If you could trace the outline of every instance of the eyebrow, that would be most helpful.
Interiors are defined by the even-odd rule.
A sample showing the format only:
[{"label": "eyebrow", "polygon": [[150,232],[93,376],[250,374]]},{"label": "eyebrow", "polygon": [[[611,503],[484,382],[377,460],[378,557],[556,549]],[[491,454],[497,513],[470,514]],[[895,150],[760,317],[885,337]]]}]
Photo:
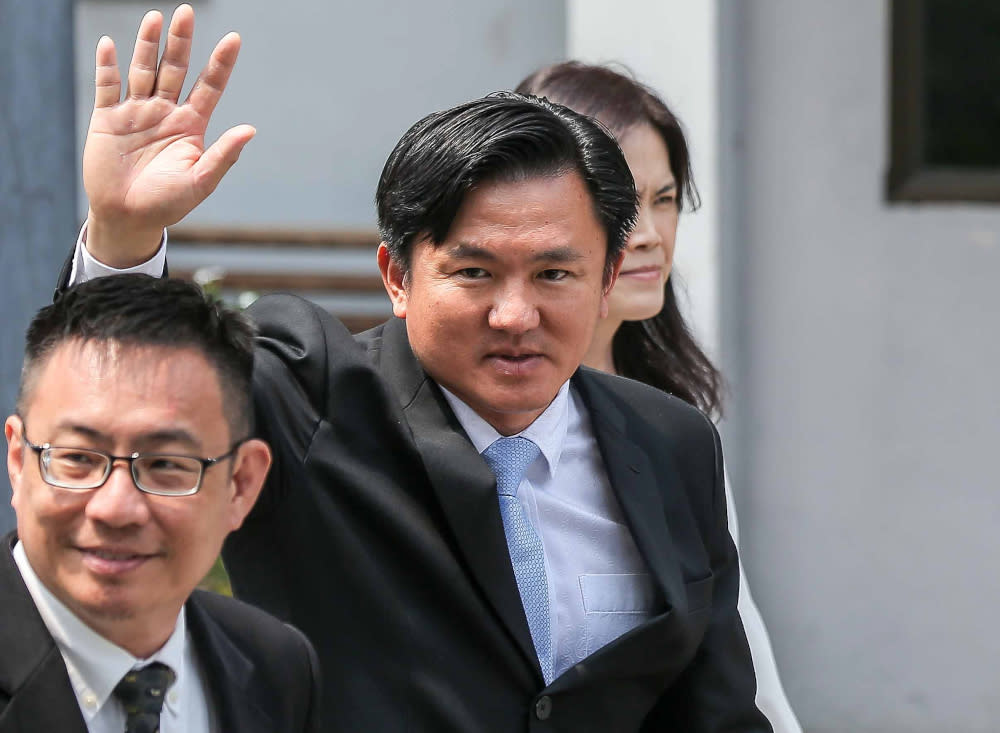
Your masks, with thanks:
[{"label": "eyebrow", "polygon": [[[132,439],[138,445],[160,444],[174,442],[184,444],[194,449],[201,449],[201,442],[195,436],[183,429],[162,429],[140,434]],[[112,436],[83,424],[71,422],[62,422],[55,425],[55,435],[67,432],[98,442],[108,443],[113,441]]]},{"label": "eyebrow", "polygon": [[[532,261],[539,262],[568,263],[578,261],[582,258],[582,254],[571,246],[556,246],[539,252],[532,257]],[[468,242],[461,242],[447,249],[446,254],[455,258],[476,258],[494,262],[499,259],[493,250]]]},{"label": "eyebrow", "polygon": [[[672,181],[659,188],[654,194],[654,196],[658,196],[665,193],[668,193],[676,189],[676,181]],[[638,191],[640,196],[645,193],[642,191]]]}]

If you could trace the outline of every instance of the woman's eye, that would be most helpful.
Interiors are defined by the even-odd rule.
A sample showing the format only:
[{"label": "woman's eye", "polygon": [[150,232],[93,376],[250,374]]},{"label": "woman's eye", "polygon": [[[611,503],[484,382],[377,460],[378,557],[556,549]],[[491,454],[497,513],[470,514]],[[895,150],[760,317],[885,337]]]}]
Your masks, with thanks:
[{"label": "woman's eye", "polygon": [[675,202],[675,196],[672,194],[666,194],[660,196],[656,198],[655,203],[660,205],[667,204],[673,205]]}]

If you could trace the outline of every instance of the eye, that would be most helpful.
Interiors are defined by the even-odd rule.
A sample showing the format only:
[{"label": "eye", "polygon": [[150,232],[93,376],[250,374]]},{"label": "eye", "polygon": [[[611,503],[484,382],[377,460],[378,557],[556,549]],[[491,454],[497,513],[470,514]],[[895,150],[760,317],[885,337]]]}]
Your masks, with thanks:
[{"label": "eye", "polygon": [[151,471],[162,472],[177,472],[194,471],[198,469],[198,462],[187,457],[177,456],[161,455],[144,457],[143,462],[143,467]]},{"label": "eye", "polygon": [[456,271],[456,275],[462,278],[474,280],[483,279],[489,276],[489,274],[485,269],[477,267],[467,267]]},{"label": "eye", "polygon": [[561,281],[570,275],[567,270],[553,268],[544,270],[538,275],[541,279],[553,282]]},{"label": "eye", "polygon": [[672,193],[665,193],[660,195],[654,200],[654,204],[659,205],[673,205],[676,201],[676,196]]},{"label": "eye", "polygon": [[64,464],[69,465],[85,467],[92,466],[98,463],[104,463],[102,458],[88,451],[75,451],[62,449],[54,454],[50,453],[50,460],[54,459]]}]

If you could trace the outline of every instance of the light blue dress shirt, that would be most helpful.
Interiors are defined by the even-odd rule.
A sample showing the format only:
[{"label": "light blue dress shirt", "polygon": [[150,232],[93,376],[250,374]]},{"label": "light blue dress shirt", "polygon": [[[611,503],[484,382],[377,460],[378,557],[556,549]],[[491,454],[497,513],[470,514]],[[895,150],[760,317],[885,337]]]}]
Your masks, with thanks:
[{"label": "light blue dress shirt", "polygon": [[[549,597],[554,672],[556,677],[609,642],[651,618],[657,611],[655,589],[647,568],[635,544],[607,475],[585,406],[566,381],[548,408],[520,435],[535,442],[542,452],[528,468],[518,490],[518,497],[529,520],[540,535],[545,552]],[[498,432],[456,396],[441,388],[459,421],[480,453],[501,436]]]}]

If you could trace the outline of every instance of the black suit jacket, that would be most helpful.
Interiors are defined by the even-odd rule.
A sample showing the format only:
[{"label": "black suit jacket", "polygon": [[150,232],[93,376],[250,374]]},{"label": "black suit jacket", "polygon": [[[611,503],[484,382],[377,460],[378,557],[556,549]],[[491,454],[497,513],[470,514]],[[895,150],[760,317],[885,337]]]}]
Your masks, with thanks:
[{"label": "black suit jacket", "polygon": [[[301,633],[241,602],[197,590],[186,604],[187,626],[209,685],[209,700],[213,702],[221,730],[227,733],[319,733],[319,682],[315,653]],[[68,676],[62,656],[39,615],[10,553],[16,536],[10,534],[0,544],[0,700],[0,733],[86,733],[87,729]]]},{"label": "black suit jacket", "polygon": [[754,704],[755,684],[748,649],[736,609],[738,578],[735,548],[727,531],[720,445],[712,422],[690,406],[639,383],[581,368],[572,381],[588,408],[609,476],[639,548],[658,584],[662,613],[581,662],[545,687],[532,645],[507,550],[492,473],[465,434],[436,384],[426,376],[409,347],[404,322],[397,319],[355,338],[317,306],[293,296],[267,296],[249,310],[260,328],[253,389],[259,434],[272,444],[276,460],[262,497],[245,526],[228,539],[223,553],[237,595],[297,624],[315,643],[325,670],[324,715],[330,730],[507,733],[514,731],[770,731]]}]

